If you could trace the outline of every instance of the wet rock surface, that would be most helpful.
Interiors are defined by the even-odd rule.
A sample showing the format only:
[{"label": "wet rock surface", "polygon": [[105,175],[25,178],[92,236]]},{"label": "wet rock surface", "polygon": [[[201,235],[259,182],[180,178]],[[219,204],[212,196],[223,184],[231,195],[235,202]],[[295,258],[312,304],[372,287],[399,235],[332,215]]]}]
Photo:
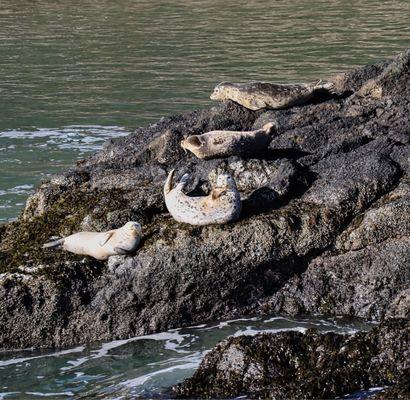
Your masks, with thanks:
[{"label": "wet rock surface", "polygon": [[[118,339],[190,324],[252,313],[269,313],[345,315],[379,320],[386,316],[408,316],[409,289],[409,217],[410,95],[409,72],[410,50],[391,60],[334,77],[337,94],[330,98],[316,99],[315,103],[285,110],[253,112],[231,102],[183,115],[162,118],[158,123],[106,144],[103,150],[39,186],[19,220],[0,228],[0,348],[66,346],[90,341]],[[188,189],[193,194],[206,193],[218,172],[228,171],[236,178],[243,200],[243,211],[239,222],[222,226],[193,227],[175,222],[167,212],[161,190],[170,168],[176,168],[177,179],[188,171],[192,176]],[[66,235],[82,230],[103,230],[117,228],[130,220],[137,220],[144,226],[142,244],[135,254],[101,262],[62,252],[45,251],[41,247],[51,236]],[[182,138],[212,130],[249,130],[259,128],[269,121],[275,122],[276,132],[267,152],[253,159],[234,157],[205,161],[184,153],[179,144]]]},{"label": "wet rock surface", "polygon": [[311,328],[304,334],[297,332],[284,332],[276,334],[259,334],[252,337],[248,336],[232,337],[222,342],[208,353],[193,377],[186,380],[174,388],[174,394],[180,398],[234,398],[240,396],[255,398],[287,399],[291,398],[310,399],[327,399],[346,395],[361,390],[377,387],[386,387],[385,393],[379,393],[377,398],[406,398],[410,395],[408,358],[409,354],[410,325],[408,320],[398,319],[384,322],[367,333],[362,332],[351,335],[341,335],[334,333],[320,334]]}]

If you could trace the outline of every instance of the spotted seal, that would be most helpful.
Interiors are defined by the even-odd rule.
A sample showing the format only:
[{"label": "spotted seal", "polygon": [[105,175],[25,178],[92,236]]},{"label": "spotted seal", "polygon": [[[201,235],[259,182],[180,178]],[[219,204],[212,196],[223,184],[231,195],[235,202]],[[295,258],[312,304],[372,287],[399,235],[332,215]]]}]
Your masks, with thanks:
[{"label": "spotted seal", "polygon": [[288,108],[292,106],[304,104],[312,99],[318,91],[322,91],[332,93],[333,83],[323,83],[320,81],[312,84],[276,84],[265,82],[252,82],[240,84],[227,82],[223,82],[217,85],[210,97],[213,100],[231,100],[251,110],[257,110],[266,108],[277,109]]},{"label": "spotted seal", "polygon": [[99,260],[106,260],[109,256],[116,255],[122,255],[132,253],[139,245],[141,237],[141,227],[139,223],[131,221],[120,228],[104,232],[79,232],[66,237],[43,245],[43,248],[60,248],[73,253],[81,255],[87,255],[95,258]]},{"label": "spotted seal", "polygon": [[238,219],[241,211],[241,199],[234,180],[230,175],[224,174],[218,175],[216,183],[209,195],[205,196],[192,197],[185,194],[183,190],[187,183],[189,175],[185,174],[175,188],[172,188],[172,182],[175,170],[171,170],[164,185],[164,192],[165,202],[168,210],[172,216],[176,221],[196,225],[224,224]]},{"label": "spotted seal", "polygon": [[275,130],[275,125],[272,123],[266,123],[262,129],[251,131],[225,131],[221,130],[213,131],[199,135],[192,135],[181,141],[181,147],[192,152],[196,156],[201,159],[209,159],[221,157],[228,157],[233,155],[244,156],[253,156],[259,154],[268,148],[272,135]]}]

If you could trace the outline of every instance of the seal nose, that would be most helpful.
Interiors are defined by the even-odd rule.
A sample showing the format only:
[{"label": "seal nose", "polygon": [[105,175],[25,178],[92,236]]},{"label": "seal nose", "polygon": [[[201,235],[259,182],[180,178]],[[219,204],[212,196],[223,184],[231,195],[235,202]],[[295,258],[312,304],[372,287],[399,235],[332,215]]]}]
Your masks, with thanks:
[{"label": "seal nose", "polygon": [[215,91],[210,95],[210,99],[215,100],[217,100],[217,93]]},{"label": "seal nose", "polygon": [[139,233],[141,230],[141,225],[139,223],[135,222],[131,223],[130,222],[129,228],[132,232],[137,233]]}]

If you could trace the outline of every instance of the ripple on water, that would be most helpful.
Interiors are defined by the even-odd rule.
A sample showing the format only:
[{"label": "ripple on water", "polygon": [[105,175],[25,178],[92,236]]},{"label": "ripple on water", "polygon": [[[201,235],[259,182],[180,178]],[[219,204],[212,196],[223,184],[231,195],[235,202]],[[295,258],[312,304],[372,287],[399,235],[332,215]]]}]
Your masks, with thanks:
[{"label": "ripple on water", "polygon": [[107,139],[128,135],[129,132],[124,128],[115,126],[100,126],[96,125],[82,126],[73,125],[58,129],[48,129],[42,128],[30,130],[11,130],[0,132],[0,165],[1,169],[0,180],[0,221],[15,219],[19,211],[24,205],[29,194],[33,193],[40,179],[45,178],[64,169],[72,164],[75,160],[84,158],[88,154],[99,150]]}]

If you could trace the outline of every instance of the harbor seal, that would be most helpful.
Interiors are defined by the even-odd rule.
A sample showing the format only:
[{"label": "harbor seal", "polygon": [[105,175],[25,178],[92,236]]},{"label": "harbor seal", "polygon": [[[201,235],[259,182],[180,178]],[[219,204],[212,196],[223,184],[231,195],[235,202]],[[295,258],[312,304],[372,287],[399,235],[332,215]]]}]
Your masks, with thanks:
[{"label": "harbor seal", "polygon": [[141,237],[141,227],[139,223],[131,221],[126,223],[123,227],[105,232],[79,232],[66,237],[43,245],[43,248],[60,248],[73,253],[81,255],[87,255],[95,258],[99,260],[106,260],[109,256],[116,255],[123,255],[131,253],[138,247]]},{"label": "harbor seal", "polygon": [[241,199],[234,180],[230,175],[224,174],[218,175],[216,183],[209,195],[205,196],[192,197],[187,195],[182,191],[186,185],[189,175],[185,174],[175,188],[172,188],[172,182],[175,170],[171,170],[164,185],[164,195],[167,208],[173,218],[177,221],[199,226],[214,224],[224,224],[238,219],[241,211]]},{"label": "harbor seal", "polygon": [[320,81],[312,84],[276,84],[265,82],[253,82],[238,84],[227,82],[223,82],[217,85],[210,97],[213,100],[231,100],[251,110],[257,110],[266,108],[277,109],[288,108],[295,105],[304,104],[312,99],[318,91],[323,91],[328,93],[332,93],[333,83],[323,83]]},{"label": "harbor seal", "polygon": [[181,147],[192,152],[196,156],[201,159],[209,159],[221,157],[228,157],[233,155],[244,156],[253,156],[262,152],[267,149],[272,138],[272,135],[275,130],[275,125],[272,123],[266,123],[262,129],[251,131],[223,131],[221,130],[213,131],[199,135],[192,135],[181,141]]}]

